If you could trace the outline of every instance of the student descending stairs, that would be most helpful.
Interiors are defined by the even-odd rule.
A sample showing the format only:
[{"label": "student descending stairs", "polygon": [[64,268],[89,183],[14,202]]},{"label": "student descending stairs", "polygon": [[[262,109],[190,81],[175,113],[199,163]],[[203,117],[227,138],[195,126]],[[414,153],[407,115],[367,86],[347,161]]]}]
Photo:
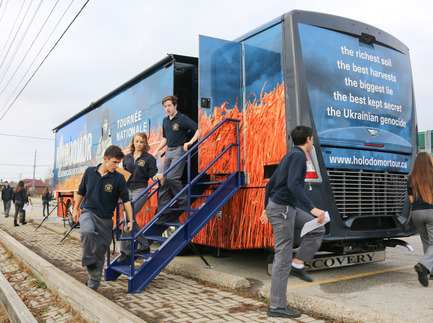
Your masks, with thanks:
[{"label": "student descending stairs", "polygon": [[[168,204],[157,213],[153,219],[138,232],[133,232],[132,237],[119,238],[119,228],[122,220],[119,224],[119,206],[117,210],[117,223],[116,229],[118,240],[136,239],[143,232],[150,243],[157,242],[161,244],[155,252],[151,253],[134,255],[134,247],[135,243],[131,243],[131,264],[117,263],[119,256],[110,262],[109,251],[107,257],[107,266],[105,270],[105,279],[108,281],[117,279],[122,274],[128,276],[128,291],[132,293],[141,292],[169,263],[184,248],[244,184],[244,173],[240,171],[240,153],[239,120],[226,118],[180,158],[187,160],[187,184]],[[235,124],[234,141],[229,144],[195,177],[191,179],[191,158],[198,152],[198,148],[204,143],[211,144],[212,134],[223,127],[228,127]],[[236,170],[225,174],[225,179],[218,181],[209,181],[209,177],[206,172],[220,159],[227,156],[232,149],[236,150],[237,162]],[[158,220],[165,210],[175,203],[180,194],[187,194],[188,200],[187,207],[184,211],[188,215],[184,223],[174,222],[169,222],[158,224]],[[149,191],[149,197],[159,190],[159,181],[151,184],[136,200]],[[168,238],[161,236],[168,227],[176,227],[175,231]],[[146,259],[140,267],[135,268],[133,260],[138,257]],[[213,194],[205,195],[201,194],[208,188],[214,189]],[[202,203],[195,209],[191,208],[194,199]],[[180,160],[164,172],[164,176],[180,162]]]}]

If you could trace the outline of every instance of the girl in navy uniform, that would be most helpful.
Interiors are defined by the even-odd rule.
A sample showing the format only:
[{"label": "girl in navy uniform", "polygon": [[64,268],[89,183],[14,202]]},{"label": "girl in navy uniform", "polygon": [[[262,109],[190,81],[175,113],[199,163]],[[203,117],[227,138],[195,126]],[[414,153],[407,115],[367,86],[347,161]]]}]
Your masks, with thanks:
[{"label": "girl in navy uniform", "polygon": [[[156,159],[150,154],[148,152],[150,148],[147,139],[147,135],[143,132],[138,132],[133,137],[130,144],[130,152],[123,160],[123,168],[131,174],[131,175],[127,182],[130,200],[133,201],[147,188],[150,177],[154,180],[162,178],[162,174],[157,174]],[[130,241],[122,240],[120,246],[121,256],[118,260],[118,262],[129,262],[130,260],[131,248]],[[148,242],[143,233],[137,239],[138,245],[135,253],[146,253],[150,252]],[[134,216],[139,213],[145,204],[148,198],[148,194],[146,192],[134,205]],[[133,229],[134,234],[142,228],[135,222]],[[131,236],[130,232],[122,231],[122,237]]]}]

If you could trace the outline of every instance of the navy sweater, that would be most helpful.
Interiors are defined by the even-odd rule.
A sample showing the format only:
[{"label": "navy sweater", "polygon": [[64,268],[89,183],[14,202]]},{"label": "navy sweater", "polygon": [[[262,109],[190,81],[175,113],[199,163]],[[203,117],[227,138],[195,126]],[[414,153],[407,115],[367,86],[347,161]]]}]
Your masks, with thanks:
[{"label": "navy sweater", "polygon": [[295,208],[300,203],[310,211],[315,207],[309,198],[307,197],[304,189],[306,172],[306,165],[307,159],[304,151],[300,148],[295,146],[291,151],[286,154],[283,158],[266,186],[265,197],[265,208],[270,198],[273,202],[279,205],[289,205]]}]

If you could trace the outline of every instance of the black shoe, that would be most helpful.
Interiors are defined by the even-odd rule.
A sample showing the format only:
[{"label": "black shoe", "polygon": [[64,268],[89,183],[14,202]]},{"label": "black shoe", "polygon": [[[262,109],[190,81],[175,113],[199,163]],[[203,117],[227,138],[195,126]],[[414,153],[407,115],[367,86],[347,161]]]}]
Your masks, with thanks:
[{"label": "black shoe", "polygon": [[306,268],[299,269],[292,266],[290,274],[301,279],[302,280],[309,282],[313,282],[314,281],[310,275],[309,276],[305,269]]},{"label": "black shoe", "polygon": [[146,248],[148,249],[136,249],[134,252],[134,254],[143,254],[150,253],[150,248]]},{"label": "black shoe", "polygon": [[161,216],[160,217],[156,222],[157,225],[160,225],[167,222],[172,222],[177,220],[177,219],[181,214],[181,213],[177,215],[178,214],[166,213]]},{"label": "black shoe", "polygon": [[429,272],[425,266],[419,263],[414,266],[414,270],[418,273],[418,279],[422,286],[427,287],[428,287],[429,282],[429,278],[428,276],[430,272]]},{"label": "black shoe", "polygon": [[121,251],[121,256],[118,258],[117,263],[124,264],[130,264],[131,259],[130,256],[122,252]]},{"label": "black shoe", "polygon": [[287,308],[271,308],[269,307],[267,311],[267,315],[270,317],[276,317],[293,318],[297,318],[301,316],[301,312],[293,309]]},{"label": "black shoe", "polygon": [[18,223],[14,223],[15,228],[16,227],[20,225]]},{"label": "black shoe", "polygon": [[22,224],[23,225],[27,224],[27,222],[25,221],[23,221]]}]

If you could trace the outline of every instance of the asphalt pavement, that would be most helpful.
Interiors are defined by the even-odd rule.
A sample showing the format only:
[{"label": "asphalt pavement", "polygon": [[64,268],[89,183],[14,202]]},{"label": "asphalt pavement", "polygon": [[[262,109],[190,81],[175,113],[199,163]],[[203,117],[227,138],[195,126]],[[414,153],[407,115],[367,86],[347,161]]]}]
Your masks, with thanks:
[{"label": "asphalt pavement", "polygon": [[[267,274],[266,253],[262,251],[233,251],[220,253],[221,257],[215,257],[211,254],[204,254],[213,269],[207,268],[201,259],[193,254],[176,257],[169,265],[149,286],[144,292],[137,294],[127,294],[127,281],[121,278],[114,282],[103,282],[99,294],[114,301],[129,312],[147,321],[193,321],[202,322],[210,320],[231,321],[273,321],[266,317],[264,303],[250,298],[242,298],[234,292],[222,291],[213,287],[204,287],[194,280],[203,281],[226,287],[230,290],[246,289],[264,298],[269,298],[270,278]],[[288,304],[296,307],[304,313],[298,322],[324,322],[316,317],[347,322],[430,322],[433,315],[431,285],[428,289],[419,285],[413,266],[423,254],[418,235],[406,239],[416,250],[411,252],[402,247],[388,248],[386,260],[381,262],[310,272],[316,282],[306,283],[294,277],[289,277],[288,288]],[[85,272],[79,265],[80,252],[78,231],[74,230],[69,238],[61,245],[57,244],[69,228],[60,218],[52,214],[38,232],[31,234],[36,226],[15,229],[2,218],[0,222],[0,229],[13,236],[21,243],[30,247],[37,253],[64,271],[74,279],[84,281]],[[225,299],[220,302],[212,302],[200,309],[195,308],[198,300],[203,301],[210,296],[213,301],[218,294]],[[37,224],[43,219],[36,203],[34,210],[28,216]],[[168,289],[168,294],[160,292]],[[244,305],[251,301],[253,305]],[[305,314],[314,312],[314,316]],[[83,289],[87,293],[94,292]],[[65,269],[65,263],[70,265]]]}]

